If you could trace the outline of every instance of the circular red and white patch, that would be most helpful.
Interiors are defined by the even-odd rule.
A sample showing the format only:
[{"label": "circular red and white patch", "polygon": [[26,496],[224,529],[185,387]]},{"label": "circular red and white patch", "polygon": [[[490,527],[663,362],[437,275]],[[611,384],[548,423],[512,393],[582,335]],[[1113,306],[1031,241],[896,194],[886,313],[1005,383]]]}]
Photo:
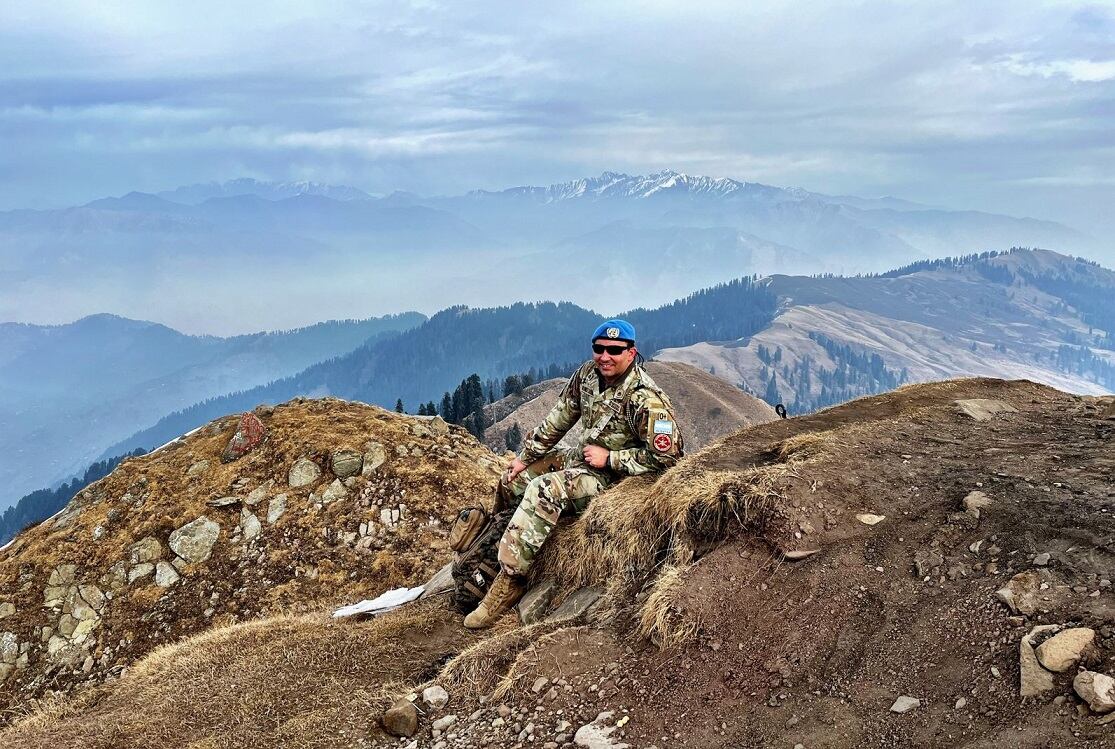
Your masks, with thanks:
[{"label": "circular red and white patch", "polygon": [[656,450],[663,452],[668,451],[672,445],[672,440],[669,434],[657,434],[653,440],[653,444]]}]

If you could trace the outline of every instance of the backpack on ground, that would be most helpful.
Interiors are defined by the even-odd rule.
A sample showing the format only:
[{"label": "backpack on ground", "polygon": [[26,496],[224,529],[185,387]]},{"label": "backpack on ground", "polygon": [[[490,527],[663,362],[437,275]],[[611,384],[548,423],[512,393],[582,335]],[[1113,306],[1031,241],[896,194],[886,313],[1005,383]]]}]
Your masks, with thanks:
[{"label": "backpack on ground", "polygon": [[485,596],[492,582],[499,573],[498,548],[500,540],[513,514],[514,509],[507,509],[492,515],[481,507],[465,507],[459,512],[450,533],[449,546],[456,554],[452,568],[454,587],[450,594],[450,599],[455,608],[463,613],[471,612]]}]

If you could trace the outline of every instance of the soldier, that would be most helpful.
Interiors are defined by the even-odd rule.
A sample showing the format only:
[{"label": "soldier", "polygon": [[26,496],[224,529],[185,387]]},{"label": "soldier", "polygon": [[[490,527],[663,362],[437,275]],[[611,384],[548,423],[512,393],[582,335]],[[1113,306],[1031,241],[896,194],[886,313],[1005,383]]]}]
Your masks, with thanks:
[{"label": "soldier", "polygon": [[[593,357],[574,372],[552,410],[527,439],[501,479],[497,492],[496,510],[519,503],[499,544],[500,571],[483,600],[464,620],[464,626],[473,629],[489,627],[520,599],[526,588],[525,575],[562,514],[582,513],[592,497],[625,476],[664,471],[675,463],[682,453],[682,442],[669,399],[636,361],[635,330],[627,321],[615,319],[602,323],[592,334]],[[578,421],[583,429],[578,447],[559,451],[552,449]]]}]

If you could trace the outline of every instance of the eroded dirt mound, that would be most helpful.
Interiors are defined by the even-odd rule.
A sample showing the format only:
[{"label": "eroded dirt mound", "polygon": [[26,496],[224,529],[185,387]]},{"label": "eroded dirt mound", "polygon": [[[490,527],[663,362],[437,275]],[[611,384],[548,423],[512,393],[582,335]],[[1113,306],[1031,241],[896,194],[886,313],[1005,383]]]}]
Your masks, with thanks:
[{"label": "eroded dirt mound", "polygon": [[[687,450],[692,452],[719,438],[745,427],[768,422],[777,419],[774,409],[760,399],[746,393],[719,377],[685,363],[649,361],[645,366],[652,379],[671,397]],[[553,406],[566,380],[558,378],[532,385],[520,394],[509,396],[485,407],[485,414],[493,423],[485,432],[485,443],[498,453],[506,449],[505,434],[517,422],[524,437],[542,420]],[[562,443],[569,445],[575,444],[580,429],[575,427]]]},{"label": "eroded dirt mound", "polygon": [[[376,721],[393,698],[409,696],[417,708],[416,746],[849,747],[1043,747],[1112,746],[1112,724],[1076,694],[1071,683],[1081,669],[1115,674],[1115,601],[1112,597],[1115,527],[1115,423],[1110,400],[1079,398],[1027,382],[967,380],[910,387],[808,416],[753,426],[690,456],[658,480],[631,479],[596,498],[582,517],[563,523],[535,566],[529,627],[508,616],[495,631],[468,634],[436,598],[351,628],[366,633],[365,650],[351,648],[351,632],[334,632],[348,658],[380,653],[383,669],[353,665],[334,682],[368,712],[338,709],[330,692],[320,712],[293,698],[277,703],[265,699],[282,681],[299,678],[274,647],[265,648],[268,669],[249,670],[232,688],[205,681],[200,689],[226,707],[202,718],[209,728],[174,729],[173,711],[144,698],[152,685],[187,680],[200,659],[209,674],[228,641],[244,627],[271,627],[295,654],[320,647],[310,618],[236,625],[225,633],[204,634],[146,659],[96,699],[62,702],[0,735],[14,746],[142,746],[152,736],[192,746],[252,746],[236,731],[266,704],[275,726],[301,721],[314,729],[297,734],[266,728],[259,735],[301,746],[398,746]],[[110,739],[97,726],[141,701],[148,714]],[[448,703],[422,695],[432,683],[448,691]]]},{"label": "eroded dirt mound", "polygon": [[280,613],[306,611],[356,601],[410,581],[422,582],[449,558],[444,540],[454,511],[489,496],[499,473],[495,457],[463,430],[433,418],[411,417],[337,399],[303,400],[257,410],[258,420],[233,416],[216,421],[147,456],[127,460],[109,476],[84,490],[60,515],[22,533],[0,556],[0,703],[14,710],[25,708],[30,698],[110,681],[148,651],[205,629]]}]

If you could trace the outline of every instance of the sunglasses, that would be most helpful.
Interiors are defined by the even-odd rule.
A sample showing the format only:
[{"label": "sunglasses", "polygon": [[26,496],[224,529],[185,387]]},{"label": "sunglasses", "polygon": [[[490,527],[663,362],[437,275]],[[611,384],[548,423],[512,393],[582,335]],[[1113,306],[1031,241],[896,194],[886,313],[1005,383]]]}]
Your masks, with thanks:
[{"label": "sunglasses", "polygon": [[595,354],[602,354],[606,352],[610,355],[617,356],[622,354],[631,348],[630,346],[594,344],[592,344],[592,349]]}]

